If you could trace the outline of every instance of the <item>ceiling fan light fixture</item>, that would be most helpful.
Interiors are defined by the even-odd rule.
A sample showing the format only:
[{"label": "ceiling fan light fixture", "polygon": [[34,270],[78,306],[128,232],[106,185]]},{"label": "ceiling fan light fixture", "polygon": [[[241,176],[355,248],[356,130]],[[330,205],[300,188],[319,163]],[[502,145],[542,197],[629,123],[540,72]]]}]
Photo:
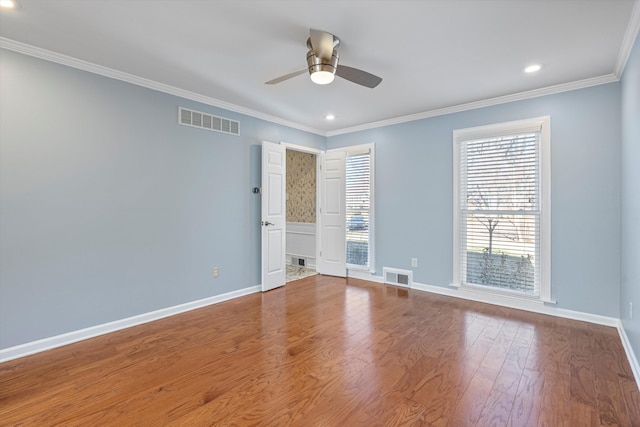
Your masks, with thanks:
[{"label": "ceiling fan light fixture", "polygon": [[322,85],[331,83],[334,80],[339,57],[337,50],[334,49],[331,57],[327,59],[323,59],[317,56],[313,50],[310,50],[307,55],[308,67],[311,79],[314,83]]},{"label": "ceiling fan light fixture", "polygon": [[333,73],[329,71],[314,71],[310,76],[311,80],[316,84],[322,85],[331,83],[334,79],[335,77]]},{"label": "ceiling fan light fixture", "polygon": [[307,40],[307,69],[298,70],[265,82],[268,85],[274,85],[308,72],[312,81],[316,84],[326,85],[332,82],[336,75],[341,78],[356,84],[369,88],[375,88],[381,83],[382,78],[357,68],[342,65],[338,68],[339,55],[337,48],[341,41],[334,35],[327,32],[311,29],[310,36]]}]

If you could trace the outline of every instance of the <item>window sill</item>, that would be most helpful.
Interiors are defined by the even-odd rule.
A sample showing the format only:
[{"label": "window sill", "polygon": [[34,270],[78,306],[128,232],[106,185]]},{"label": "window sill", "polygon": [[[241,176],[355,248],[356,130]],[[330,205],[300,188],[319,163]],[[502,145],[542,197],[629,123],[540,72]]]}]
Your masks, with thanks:
[{"label": "window sill", "polygon": [[370,269],[369,267],[354,265],[350,264],[346,264],[347,269],[350,270],[375,274],[375,270]]},{"label": "window sill", "polygon": [[462,284],[452,284],[450,286],[458,290],[461,296],[467,296],[476,299],[482,299],[491,302],[502,303],[511,301],[514,302],[529,303],[537,305],[553,305],[557,304],[557,301],[523,294],[514,291],[495,289],[489,287],[478,285]]},{"label": "window sill", "polygon": [[359,268],[351,267],[347,266],[347,277],[352,278],[370,281],[380,281],[381,277],[375,276],[375,272],[365,268]]}]

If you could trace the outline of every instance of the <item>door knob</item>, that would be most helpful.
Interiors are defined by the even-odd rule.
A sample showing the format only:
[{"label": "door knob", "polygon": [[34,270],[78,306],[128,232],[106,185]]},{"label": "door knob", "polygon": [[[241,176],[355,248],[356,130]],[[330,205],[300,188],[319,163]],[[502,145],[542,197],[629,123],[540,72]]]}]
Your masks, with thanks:
[{"label": "door knob", "polygon": [[275,225],[275,224],[268,221],[262,221],[262,225],[265,226]]}]

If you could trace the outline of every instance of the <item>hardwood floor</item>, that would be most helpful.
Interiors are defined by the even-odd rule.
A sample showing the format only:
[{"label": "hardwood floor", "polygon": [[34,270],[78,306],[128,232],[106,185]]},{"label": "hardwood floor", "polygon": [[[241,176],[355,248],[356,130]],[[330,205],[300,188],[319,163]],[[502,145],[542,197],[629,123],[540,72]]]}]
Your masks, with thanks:
[{"label": "hardwood floor", "polygon": [[254,294],[24,358],[0,364],[0,425],[186,425],[353,426],[357,425],[554,426],[640,425],[640,396],[616,329],[351,279],[312,276],[264,294]]}]

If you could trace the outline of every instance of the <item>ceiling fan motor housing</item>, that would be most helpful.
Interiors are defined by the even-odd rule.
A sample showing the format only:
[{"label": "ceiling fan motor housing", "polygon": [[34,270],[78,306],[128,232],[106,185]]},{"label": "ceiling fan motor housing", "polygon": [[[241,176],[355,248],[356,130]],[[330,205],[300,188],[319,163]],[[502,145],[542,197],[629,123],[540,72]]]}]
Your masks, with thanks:
[{"label": "ceiling fan motor housing", "polygon": [[331,57],[326,59],[320,58],[316,54],[313,50],[309,50],[307,54],[307,58],[308,68],[310,75],[319,72],[328,72],[335,75],[336,70],[338,65],[339,55],[337,49],[333,49]]}]

